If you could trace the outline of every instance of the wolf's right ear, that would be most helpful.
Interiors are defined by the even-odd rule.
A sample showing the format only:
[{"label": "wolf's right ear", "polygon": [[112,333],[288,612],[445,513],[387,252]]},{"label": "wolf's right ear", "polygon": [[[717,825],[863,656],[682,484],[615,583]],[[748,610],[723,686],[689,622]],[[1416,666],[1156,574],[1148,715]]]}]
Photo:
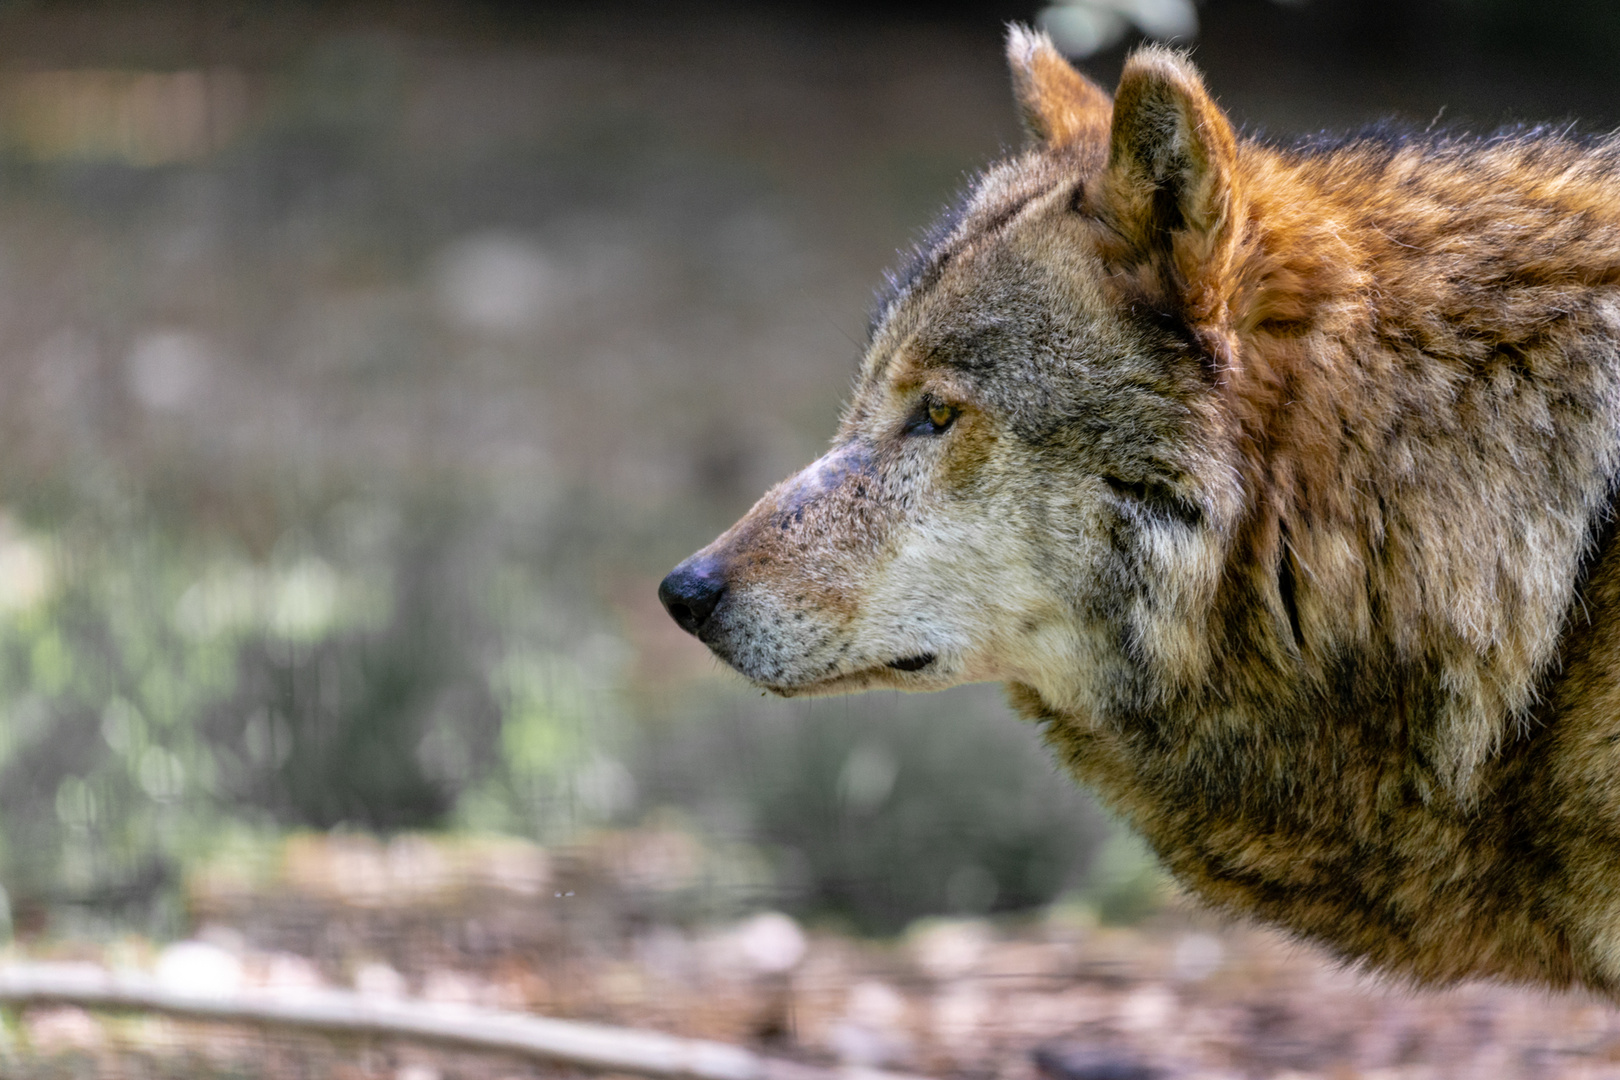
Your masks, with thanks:
[{"label": "wolf's right ear", "polygon": [[1130,56],[1122,73],[1112,117],[1108,162],[1098,184],[1087,188],[1087,205],[1111,226],[1119,242],[1107,258],[1139,284],[1160,310],[1177,311],[1194,331],[1218,331],[1229,317],[1226,307],[1243,213],[1237,181],[1237,138],[1228,120],[1205,89],[1199,73],[1182,54],[1160,47],[1147,47]]},{"label": "wolf's right ear", "polygon": [[1016,96],[1027,132],[1036,141],[1052,147],[1087,139],[1102,145],[1107,138],[1112,102],[1106,91],[1076,70],[1056,49],[1047,35],[1013,23],[1008,29],[1006,48]]}]

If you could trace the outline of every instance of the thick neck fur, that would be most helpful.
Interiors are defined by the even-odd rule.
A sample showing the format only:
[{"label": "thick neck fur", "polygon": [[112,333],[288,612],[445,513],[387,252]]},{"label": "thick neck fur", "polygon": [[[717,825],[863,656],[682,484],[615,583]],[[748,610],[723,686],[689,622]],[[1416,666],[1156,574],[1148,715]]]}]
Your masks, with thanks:
[{"label": "thick neck fur", "polygon": [[[1211,595],[1149,595],[1134,617],[1142,680],[1095,726],[1055,713],[1028,690],[1012,691],[1023,709],[1047,720],[1074,767],[1142,828],[1177,873],[1207,898],[1240,910],[1260,910],[1360,957],[1440,979],[1508,968],[1556,982],[1574,977],[1564,937],[1514,907],[1546,877],[1521,855],[1534,847],[1502,789],[1541,734],[1538,708],[1562,669],[1561,637],[1569,620],[1585,617],[1576,591],[1608,517],[1620,435],[1620,213],[1613,195],[1620,157],[1609,142],[1588,148],[1554,137],[1527,136],[1468,144],[1351,143],[1329,152],[1288,152],[1242,143],[1239,164],[1245,209],[1229,291],[1231,363],[1215,382],[1222,401],[1203,434],[1239,475],[1242,507],[1215,527],[1223,553]],[[1445,945],[1468,927],[1421,924],[1438,890],[1467,888],[1468,874],[1490,884],[1450,909],[1496,927],[1475,951]],[[1474,836],[1467,873],[1455,860],[1461,834]]]},{"label": "thick neck fur", "polygon": [[[1620,362],[1614,355],[1620,221],[1612,191],[1620,159],[1609,143],[1591,149],[1552,137],[1525,136],[1469,145],[1357,143],[1329,152],[1288,154],[1247,143],[1240,152],[1239,175],[1246,211],[1229,288],[1233,362],[1223,381],[1231,429],[1223,431],[1247,490],[1262,495],[1233,526],[1220,596],[1203,631],[1214,642],[1205,705],[1258,691],[1276,702],[1334,694],[1336,680],[1375,676],[1444,790],[1470,803],[1479,767],[1526,722],[1574,597],[1579,565],[1607,511],[1620,417]],[[1255,680],[1255,665],[1223,663],[1232,653],[1257,649],[1278,679]],[[1406,683],[1444,688],[1413,701]]]}]

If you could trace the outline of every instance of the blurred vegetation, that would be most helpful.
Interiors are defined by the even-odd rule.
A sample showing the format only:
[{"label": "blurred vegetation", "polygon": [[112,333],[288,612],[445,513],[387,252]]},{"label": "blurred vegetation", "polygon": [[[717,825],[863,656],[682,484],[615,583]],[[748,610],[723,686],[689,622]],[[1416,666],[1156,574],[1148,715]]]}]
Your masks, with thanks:
[{"label": "blurred vegetation", "polygon": [[[214,855],[299,829],[498,831],[562,847],[607,826],[690,832],[709,850],[704,888],[682,890],[666,916],[699,921],[765,903],[886,933],[925,913],[1015,910],[1044,903],[1078,881],[1105,827],[994,692],[795,705],[756,698],[668,623],[651,595],[659,575],[826,437],[876,271],[1011,124],[995,76],[977,127],[888,134],[901,117],[860,119],[866,95],[927,95],[934,72],[895,71],[857,96],[827,74],[842,38],[784,42],[759,23],[731,27],[721,41],[670,54],[656,28],[609,43],[566,19],[514,43],[476,11],[422,5],[380,25],[337,8],[243,8],[229,18],[158,6],[0,9],[0,363],[14,392],[0,408],[0,909],[21,931],[106,936],[127,925],[166,935],[185,929],[182,880]],[[786,89],[812,106],[780,124],[771,101]],[[749,58],[710,87],[715,56]],[[154,32],[163,13],[192,38]]]},{"label": "blurred vegetation", "polygon": [[1079,885],[1106,826],[1029,731],[1011,721],[983,723],[1005,709],[994,689],[978,688],[925,697],[891,694],[798,707],[704,709],[659,726],[639,739],[634,767],[649,800],[692,808],[707,834],[750,837],[768,860],[781,902],[801,912],[840,915],[861,931],[896,932],[918,915],[940,912],[969,915],[1034,908]]}]

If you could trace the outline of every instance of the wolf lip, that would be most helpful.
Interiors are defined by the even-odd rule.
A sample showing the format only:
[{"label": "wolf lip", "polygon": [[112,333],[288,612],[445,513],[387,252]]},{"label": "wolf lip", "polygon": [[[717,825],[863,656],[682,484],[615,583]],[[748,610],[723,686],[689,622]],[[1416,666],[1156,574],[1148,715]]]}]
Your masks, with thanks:
[{"label": "wolf lip", "polygon": [[932,653],[925,653],[916,656],[894,660],[888,663],[888,667],[902,671],[911,672],[918,671],[932,664],[936,660],[936,655]]}]

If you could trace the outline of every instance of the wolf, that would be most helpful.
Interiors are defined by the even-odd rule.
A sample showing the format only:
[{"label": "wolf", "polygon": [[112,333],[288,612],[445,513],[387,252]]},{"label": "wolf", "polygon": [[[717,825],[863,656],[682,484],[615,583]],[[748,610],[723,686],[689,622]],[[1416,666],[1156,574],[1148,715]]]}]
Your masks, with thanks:
[{"label": "wolf", "polygon": [[1384,129],[1286,144],[1236,133],[1185,55],[1154,45],[1128,58],[1113,97],[1074,69],[1043,35],[1014,26],[1006,46],[1029,144],[985,170],[885,291],[831,450],[767,494],[727,532],[674,569],[658,590],[671,616],[753,684],[784,696],[999,681],[1076,777],[1141,833],[1180,884],[1218,909],[1276,924],[1351,963],[1424,985],[1481,977],[1620,994],[1620,547],[1612,527],[1620,453],[1620,141],[1533,127],[1480,138]]}]

